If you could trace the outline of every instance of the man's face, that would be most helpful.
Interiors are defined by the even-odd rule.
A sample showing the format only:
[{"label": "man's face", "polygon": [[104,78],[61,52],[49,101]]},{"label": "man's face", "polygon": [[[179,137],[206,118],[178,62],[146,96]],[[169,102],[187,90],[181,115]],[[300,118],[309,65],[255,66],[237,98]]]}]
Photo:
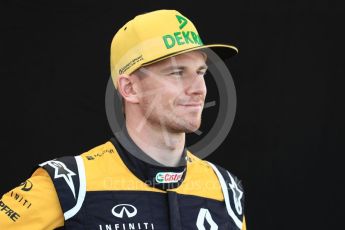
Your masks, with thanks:
[{"label": "man's face", "polygon": [[199,51],[192,51],[187,53],[175,56],[139,69],[139,74],[136,74],[138,79],[137,83],[137,88],[139,92],[139,106],[146,119],[144,122],[148,122],[153,125],[167,130],[170,132],[185,132],[187,133],[196,131],[200,127],[201,121],[201,116],[207,91],[204,79],[204,75],[207,69],[206,62],[206,55]]}]

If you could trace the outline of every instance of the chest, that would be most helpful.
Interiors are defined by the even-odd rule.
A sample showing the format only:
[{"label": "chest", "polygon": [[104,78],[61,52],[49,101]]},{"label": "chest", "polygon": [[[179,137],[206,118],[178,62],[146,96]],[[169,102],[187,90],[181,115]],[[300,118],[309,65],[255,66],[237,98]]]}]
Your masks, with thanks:
[{"label": "chest", "polygon": [[226,229],[228,230],[237,229],[228,215],[226,209],[224,202],[196,196],[186,195],[170,192],[165,193],[141,191],[97,191],[95,192],[87,192],[85,198],[83,205],[78,214],[65,223],[65,229],[82,229],[105,230],[151,230],[155,229],[160,230],[180,230],[184,229],[193,230],[207,230]]}]

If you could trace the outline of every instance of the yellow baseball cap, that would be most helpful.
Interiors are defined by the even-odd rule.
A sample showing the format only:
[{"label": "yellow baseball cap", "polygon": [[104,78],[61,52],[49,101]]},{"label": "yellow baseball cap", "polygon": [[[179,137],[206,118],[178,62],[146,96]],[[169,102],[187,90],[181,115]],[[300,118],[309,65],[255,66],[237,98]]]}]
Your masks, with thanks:
[{"label": "yellow baseball cap", "polygon": [[115,35],[111,44],[110,60],[111,70],[111,76],[116,88],[118,84],[118,77],[122,74],[130,74],[139,68],[179,54],[195,50],[206,48],[218,48],[213,50],[218,54],[221,54],[222,57],[230,57],[238,53],[238,49],[232,45],[218,44],[214,44],[204,45],[194,25],[191,21],[176,10],[159,10],[139,15],[125,24]]}]

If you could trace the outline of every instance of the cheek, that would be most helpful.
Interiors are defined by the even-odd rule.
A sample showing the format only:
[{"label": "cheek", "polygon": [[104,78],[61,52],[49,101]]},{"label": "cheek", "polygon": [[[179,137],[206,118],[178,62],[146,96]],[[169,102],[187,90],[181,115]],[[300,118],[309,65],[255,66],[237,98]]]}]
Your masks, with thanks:
[{"label": "cheek", "polygon": [[147,91],[140,97],[140,101],[141,107],[145,110],[150,109],[157,110],[157,111],[162,113],[163,112],[170,113],[174,108],[175,107],[176,95],[170,92],[168,89],[164,88],[160,88],[158,91],[158,89],[149,91]]},{"label": "cheek", "polygon": [[182,98],[183,90],[183,83],[176,81],[169,81],[161,82],[157,81],[155,82],[151,82],[151,84],[145,84],[143,87],[143,91],[141,99],[141,103],[146,107],[150,106],[160,110],[169,111],[170,112],[176,108],[176,104],[178,104],[179,98]]},{"label": "cheek", "polygon": [[168,110],[172,110],[175,109],[176,105],[176,100],[177,102],[178,95],[174,93],[169,91],[169,90],[164,91],[166,92],[162,92],[161,96],[161,100],[160,103],[164,109]]},{"label": "cheek", "polygon": [[138,99],[139,97],[140,104],[144,105],[148,105],[155,102],[157,99],[157,95],[159,95],[159,93],[158,93],[161,89],[156,85],[154,81],[149,82],[146,79],[141,81],[140,90],[138,94]]},{"label": "cheek", "polygon": [[[165,111],[161,111],[163,112],[169,113],[171,114],[175,112],[176,112],[177,107],[180,96],[180,94],[177,90],[173,89],[170,87],[171,88],[166,88],[163,90],[159,92],[159,98],[160,98],[159,102],[160,108]],[[167,115],[169,115],[168,113]]]}]

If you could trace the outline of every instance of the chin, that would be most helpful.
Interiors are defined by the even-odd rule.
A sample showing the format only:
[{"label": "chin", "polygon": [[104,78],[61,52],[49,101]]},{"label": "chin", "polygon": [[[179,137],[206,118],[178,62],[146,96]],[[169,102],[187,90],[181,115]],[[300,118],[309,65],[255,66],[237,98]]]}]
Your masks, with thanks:
[{"label": "chin", "polygon": [[192,117],[187,118],[186,116],[184,120],[180,115],[179,117],[181,118],[176,117],[167,122],[165,122],[167,128],[172,131],[178,133],[184,132],[185,133],[192,133],[196,131],[200,128],[201,122],[201,117],[196,117],[198,116]]},{"label": "chin", "polygon": [[193,122],[195,123],[190,122],[187,124],[189,124],[188,126],[184,126],[184,130],[185,128],[184,132],[187,133],[192,133],[196,131],[200,128],[200,123],[202,122]]},{"label": "chin", "polygon": [[184,132],[187,134],[193,133],[199,129],[194,129],[196,130],[185,130]]}]

